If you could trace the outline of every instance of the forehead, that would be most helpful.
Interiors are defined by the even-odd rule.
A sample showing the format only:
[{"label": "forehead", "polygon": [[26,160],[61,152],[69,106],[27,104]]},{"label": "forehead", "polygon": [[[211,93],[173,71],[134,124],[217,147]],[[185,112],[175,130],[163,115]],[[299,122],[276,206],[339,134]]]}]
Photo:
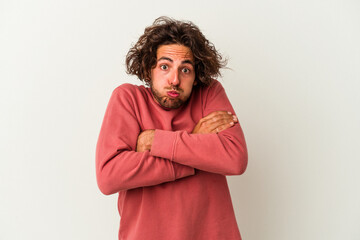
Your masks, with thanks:
[{"label": "forehead", "polygon": [[191,49],[183,45],[177,44],[171,44],[167,45],[161,45],[157,50],[157,59],[159,59],[162,57],[167,57],[173,59],[171,60],[175,60],[179,59],[183,60],[187,59],[193,61],[193,55]]}]

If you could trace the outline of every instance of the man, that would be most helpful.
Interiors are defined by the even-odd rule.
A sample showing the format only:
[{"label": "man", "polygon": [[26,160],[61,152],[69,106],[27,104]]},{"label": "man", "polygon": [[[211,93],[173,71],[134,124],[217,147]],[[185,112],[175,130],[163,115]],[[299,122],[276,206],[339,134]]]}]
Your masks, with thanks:
[{"label": "man", "polygon": [[245,171],[247,164],[247,151],[243,133],[229,101],[221,84],[212,78],[220,75],[219,70],[225,63],[214,47],[193,23],[177,21],[166,17],[161,17],[148,27],[135,45],[129,51],[126,61],[128,73],[137,75],[148,87],[123,84],[114,90],[108,105],[98,140],[96,158],[97,179],[100,190],[105,194],[119,193],[118,207],[121,218],[119,234],[119,239],[140,240],[236,240],[241,239],[234,213],[225,175],[239,175]]}]

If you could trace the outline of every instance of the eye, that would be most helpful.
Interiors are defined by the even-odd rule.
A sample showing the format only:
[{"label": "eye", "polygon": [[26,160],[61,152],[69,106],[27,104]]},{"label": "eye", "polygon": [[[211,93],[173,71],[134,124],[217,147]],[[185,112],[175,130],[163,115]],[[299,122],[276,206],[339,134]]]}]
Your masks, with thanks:
[{"label": "eye", "polygon": [[166,65],[160,65],[160,69],[165,70],[169,69],[168,68],[168,66]]},{"label": "eye", "polygon": [[190,73],[190,69],[186,68],[183,68],[182,71],[184,73]]}]

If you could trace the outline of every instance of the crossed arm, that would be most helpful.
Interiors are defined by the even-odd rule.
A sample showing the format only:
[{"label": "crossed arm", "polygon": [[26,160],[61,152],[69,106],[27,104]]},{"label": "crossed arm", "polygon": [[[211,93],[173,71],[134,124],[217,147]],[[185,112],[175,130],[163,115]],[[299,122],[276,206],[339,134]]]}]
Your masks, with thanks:
[{"label": "crossed arm", "polygon": [[[237,117],[230,112],[222,111],[214,111],[205,117],[200,120],[193,129],[192,134],[218,133],[233,126],[237,121],[238,123]],[[140,133],[137,140],[136,152],[150,151],[151,149],[154,138],[155,130],[146,130]]]},{"label": "crossed arm", "polygon": [[[191,133],[184,131],[146,130],[141,132],[141,128],[138,122],[131,96],[127,88],[120,88],[113,92],[107,108],[98,140],[96,154],[96,172],[98,185],[101,191],[106,195],[133,188],[152,186],[190,176],[195,174],[195,169],[226,175],[240,174],[246,169],[247,161],[246,145],[242,131],[235,117],[226,111],[214,111],[222,108],[232,112],[233,110],[222,88],[217,95],[224,93],[223,100],[209,106],[206,117],[199,120]],[[219,100],[213,94],[210,99]]]}]

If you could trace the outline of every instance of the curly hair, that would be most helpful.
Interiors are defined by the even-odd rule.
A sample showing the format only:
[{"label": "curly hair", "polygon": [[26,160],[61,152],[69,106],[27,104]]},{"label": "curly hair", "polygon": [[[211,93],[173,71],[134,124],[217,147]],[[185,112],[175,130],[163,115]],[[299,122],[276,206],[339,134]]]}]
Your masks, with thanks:
[{"label": "curly hair", "polygon": [[157,58],[157,50],[161,45],[178,44],[184,45],[190,49],[194,57],[195,65],[195,72],[198,85],[210,85],[215,77],[221,76],[220,68],[225,67],[227,62],[218,52],[212,43],[207,40],[196,25],[189,21],[180,21],[164,16],[156,19],[151,26],[147,27],[144,32],[135,45],[131,47],[126,57],[126,65],[127,73],[135,75],[149,86],[151,79],[151,69],[156,66]]}]

